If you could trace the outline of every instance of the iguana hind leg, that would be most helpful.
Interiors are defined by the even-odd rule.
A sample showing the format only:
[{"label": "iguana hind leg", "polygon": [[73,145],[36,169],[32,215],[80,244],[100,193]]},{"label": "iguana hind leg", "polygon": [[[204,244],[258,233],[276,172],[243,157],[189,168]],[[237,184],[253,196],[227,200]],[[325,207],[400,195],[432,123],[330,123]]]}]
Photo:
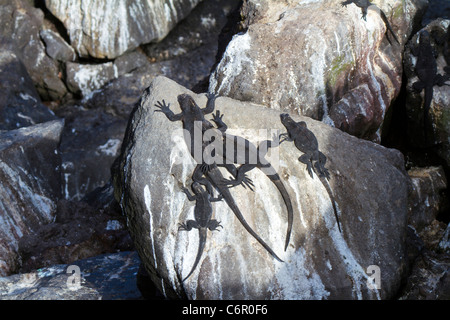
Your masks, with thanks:
[{"label": "iguana hind leg", "polygon": [[309,175],[313,178],[313,170],[311,156],[311,155],[306,153],[304,154],[298,158],[299,161],[305,164],[306,164]]}]

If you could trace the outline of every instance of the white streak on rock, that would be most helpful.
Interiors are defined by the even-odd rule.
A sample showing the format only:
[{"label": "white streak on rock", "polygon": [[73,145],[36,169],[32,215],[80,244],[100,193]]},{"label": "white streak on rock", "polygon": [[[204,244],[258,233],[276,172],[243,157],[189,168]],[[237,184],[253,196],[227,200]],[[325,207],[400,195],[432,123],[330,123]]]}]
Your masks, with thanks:
[{"label": "white streak on rock", "polygon": [[150,225],[150,235],[149,235],[151,240],[152,252],[155,265],[155,269],[157,269],[158,268],[156,256],[155,251],[155,245],[154,247],[155,242],[154,235],[153,218],[153,214],[151,208],[151,203],[152,201],[150,191],[148,186],[147,184],[144,188],[144,194],[145,204],[150,217],[149,221]]}]

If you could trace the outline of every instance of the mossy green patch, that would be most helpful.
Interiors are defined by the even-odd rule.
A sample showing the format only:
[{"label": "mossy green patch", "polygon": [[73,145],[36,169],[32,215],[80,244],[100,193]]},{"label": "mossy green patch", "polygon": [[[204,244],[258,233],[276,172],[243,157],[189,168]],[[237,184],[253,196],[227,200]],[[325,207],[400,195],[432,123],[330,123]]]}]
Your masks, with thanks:
[{"label": "mossy green patch", "polygon": [[345,54],[341,54],[343,55],[338,56],[332,61],[328,77],[329,84],[333,87],[334,87],[338,78],[341,74],[342,72],[347,71],[354,65],[354,61],[353,60],[349,61],[345,61]]}]

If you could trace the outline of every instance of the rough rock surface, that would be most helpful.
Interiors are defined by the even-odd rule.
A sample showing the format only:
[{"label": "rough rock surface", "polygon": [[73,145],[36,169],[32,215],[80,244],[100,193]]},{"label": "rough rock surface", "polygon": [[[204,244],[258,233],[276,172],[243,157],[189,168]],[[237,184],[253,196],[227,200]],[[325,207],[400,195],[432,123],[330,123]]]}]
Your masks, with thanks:
[{"label": "rough rock surface", "polygon": [[418,258],[402,294],[400,299],[405,300],[450,300],[450,276],[449,272],[450,266],[450,254],[436,254],[432,252],[426,252]]},{"label": "rough rock surface", "polygon": [[54,218],[56,210],[56,202],[60,196],[60,174],[61,160],[58,148],[61,133],[64,123],[63,119],[0,133],[0,178],[2,182],[0,188],[0,275],[7,275],[15,271],[19,266],[18,255],[17,251],[19,239],[25,235],[33,232],[42,224],[50,223]]},{"label": "rough rock surface", "polygon": [[67,85],[70,91],[80,95],[86,100],[90,98],[97,91],[113,80],[136,69],[144,67],[149,62],[146,55],[136,50],[118,57],[114,62],[109,62],[94,64],[85,64],[73,62],[66,63],[66,77]]},{"label": "rough rock surface", "polygon": [[130,250],[134,247],[126,229],[126,222],[120,211],[113,206],[100,207],[86,203],[88,202],[60,200],[58,202],[54,221],[48,224],[37,226],[32,234],[24,235],[19,241],[18,250],[21,260],[20,272],[22,273],[58,264],[68,264],[74,261],[107,253]]},{"label": "rough rock surface", "polygon": [[131,0],[116,1],[107,3],[89,0],[77,1],[46,0],[46,6],[65,26],[70,37],[71,46],[75,49],[80,57],[91,57],[113,59],[126,52],[136,48],[141,44],[159,40],[165,37],[172,28],[181,20],[197,5],[200,0],[167,0],[161,1],[149,0],[145,1]]},{"label": "rough rock surface", "polygon": [[[145,46],[145,50],[150,56],[151,64],[140,49],[125,54],[110,62],[115,69],[113,79],[98,79],[97,83],[107,83],[102,87],[85,85],[81,84],[96,84],[92,81],[74,83],[75,91],[83,93],[83,100],[67,102],[55,111],[58,116],[66,119],[61,146],[63,165],[62,170],[63,184],[62,189],[66,199],[79,200],[89,192],[109,181],[110,177],[110,166],[120,150],[120,146],[130,113],[142,93],[158,75],[164,75],[191,89],[208,78],[218,50],[217,37],[227,21],[227,17],[238,4],[236,0],[211,0],[201,2],[191,13],[189,17],[180,22],[165,39],[158,43]],[[96,65],[68,64],[77,67],[69,70],[99,70],[105,63]],[[69,72],[67,77],[75,80],[75,73]]]},{"label": "rough rock surface", "polygon": [[40,95],[43,100],[58,100],[64,97],[67,93],[67,89],[60,77],[60,70],[56,61],[47,56],[45,46],[40,37],[40,32],[43,26],[44,20],[44,15],[42,11],[29,5],[27,1],[12,1],[0,0],[0,21],[2,21],[2,27],[0,30],[0,46],[1,50],[11,50],[19,57],[26,67]]},{"label": "rough rock surface", "polygon": [[244,2],[243,12],[248,28],[245,33],[236,35],[227,48],[223,58],[211,77],[209,91],[240,100],[269,105],[273,108],[289,110],[295,113],[321,120],[355,136],[376,141],[380,140],[380,128],[387,110],[400,91],[402,75],[402,49],[411,31],[416,12],[424,7],[425,1],[403,1],[399,0],[376,2],[386,14],[401,44],[397,44],[391,35],[392,46],[387,40],[385,34],[386,29],[378,11],[369,9],[366,22],[361,17],[361,9],[352,4],[344,8],[339,1],[308,1],[304,2],[275,0],[259,1],[248,0]]},{"label": "rough rock surface", "polygon": [[56,119],[54,113],[41,103],[41,100],[35,88],[34,84],[25,67],[15,53],[6,50],[0,52],[0,130],[10,130],[32,125]]},{"label": "rough rock surface", "polygon": [[50,29],[44,29],[40,31],[40,35],[45,44],[46,52],[52,59],[57,60],[62,62],[73,61],[77,58],[75,51],[58,33]]},{"label": "rough rock surface", "polygon": [[0,300],[116,300],[141,299],[141,295],[136,285],[136,275],[138,271],[140,261],[138,255],[134,252],[122,252],[111,254],[107,254],[77,261],[69,265],[56,265],[36,270],[28,273],[18,274],[7,277],[0,278]]},{"label": "rough rock surface", "polygon": [[[225,202],[214,204],[215,216],[225,228],[219,233],[209,234],[204,254],[195,272],[183,285],[180,280],[191,268],[197,251],[198,239],[197,232],[183,233],[178,231],[178,224],[192,217],[193,204],[188,201],[180,188],[191,183],[191,174],[195,166],[183,140],[180,122],[170,122],[163,114],[154,112],[156,101],[165,99],[175,113],[179,112],[176,95],[190,91],[163,77],[158,77],[152,83],[133,112],[123,144],[121,155],[113,167],[115,196],[127,216],[128,227],[140,256],[155,285],[168,297],[185,297],[193,299],[316,299],[353,298],[364,299],[391,298],[397,291],[404,273],[406,261],[405,246],[408,190],[410,181],[404,169],[403,158],[400,153],[354,137],[316,121],[303,117],[294,117],[305,121],[317,137],[321,149],[328,158],[327,165],[331,175],[330,183],[337,201],[343,232],[339,234],[328,194],[318,179],[311,179],[304,166],[298,162],[299,152],[292,144],[284,143],[268,157],[277,167],[294,205],[294,225],[291,241],[287,251],[283,252],[286,223],[286,211],[281,196],[268,178],[258,170],[250,171],[249,176],[255,182],[255,194],[238,186],[230,190],[243,214],[258,234],[284,259],[284,263],[277,262],[243,229]],[[225,98],[217,98],[216,107],[222,112],[231,132],[244,136],[254,142],[264,140],[284,130],[276,110]],[[381,290],[373,290],[366,284],[374,264],[381,269]],[[200,106],[206,103],[205,95],[193,95]]]},{"label": "rough rock surface", "polygon": [[[446,161],[448,166],[450,163],[450,124],[449,120],[450,112],[450,85],[439,86],[435,85],[433,88],[433,98],[430,106],[428,118],[430,122],[425,129],[423,126],[424,108],[424,90],[417,94],[411,86],[418,80],[415,70],[417,58],[411,54],[411,46],[417,46],[420,32],[424,30],[428,31],[431,36],[431,43],[436,53],[437,72],[442,75],[445,74],[444,69],[448,64],[444,58],[443,49],[446,38],[445,33],[448,29],[450,24],[450,20],[437,19],[432,22],[415,34],[405,48],[404,68],[407,79],[406,94],[406,109],[408,120],[408,131],[409,143],[416,147],[434,147],[439,155]],[[425,133],[427,129],[427,141],[424,141]]]},{"label": "rough rock surface", "polygon": [[62,175],[62,189],[64,198],[70,200],[80,200],[88,193],[108,183],[110,179],[110,168],[114,160],[119,154],[121,145],[127,122],[124,118],[114,116],[104,111],[99,106],[95,109],[86,109],[77,104],[67,104],[57,112],[58,116],[62,117],[66,120],[66,124],[64,128],[60,147],[62,163],[61,173]]},{"label": "rough rock surface", "polygon": [[412,225],[418,233],[419,232],[435,220],[438,214],[445,209],[444,204],[443,194],[447,188],[447,181],[443,167],[429,167],[427,168],[414,168],[407,170],[412,182],[412,190],[410,203],[411,209],[408,220],[408,223]]}]

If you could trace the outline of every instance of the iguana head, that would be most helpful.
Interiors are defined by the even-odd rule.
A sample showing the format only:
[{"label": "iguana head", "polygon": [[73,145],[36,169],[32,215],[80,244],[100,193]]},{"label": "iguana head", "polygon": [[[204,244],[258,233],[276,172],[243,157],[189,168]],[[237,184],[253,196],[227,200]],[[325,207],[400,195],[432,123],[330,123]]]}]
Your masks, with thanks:
[{"label": "iguana head", "polygon": [[194,193],[197,194],[201,194],[204,190],[200,183],[198,182],[193,182],[192,186],[191,187]]},{"label": "iguana head", "polygon": [[184,111],[197,111],[199,108],[192,97],[188,94],[179,94],[177,98],[179,105],[183,112]]},{"label": "iguana head", "polygon": [[290,115],[286,113],[282,113],[281,115],[280,113],[280,117],[282,124],[286,127],[290,127],[295,125],[295,124],[294,120],[290,117]]}]

